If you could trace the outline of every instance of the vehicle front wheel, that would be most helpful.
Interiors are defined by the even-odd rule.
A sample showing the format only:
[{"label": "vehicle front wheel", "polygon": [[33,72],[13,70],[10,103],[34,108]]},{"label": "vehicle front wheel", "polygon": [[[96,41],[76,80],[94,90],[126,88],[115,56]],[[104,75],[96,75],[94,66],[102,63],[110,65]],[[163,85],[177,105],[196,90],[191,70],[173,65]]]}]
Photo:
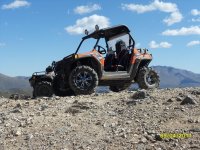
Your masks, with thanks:
[{"label": "vehicle front wheel", "polygon": [[144,67],[140,69],[138,74],[137,81],[138,84],[141,89],[150,89],[157,88],[159,87],[160,79],[159,81],[159,76],[153,69],[145,67]]},{"label": "vehicle front wheel", "polygon": [[46,81],[42,81],[38,83],[37,83],[34,88],[33,96],[36,97],[40,97],[45,96],[50,97],[54,94],[53,93],[51,82]]},{"label": "vehicle front wheel", "polygon": [[75,93],[77,95],[83,94],[84,95],[93,93],[95,88],[98,84],[98,76],[95,70],[88,66],[78,66],[74,69],[73,69],[69,77],[69,84],[71,88]]}]

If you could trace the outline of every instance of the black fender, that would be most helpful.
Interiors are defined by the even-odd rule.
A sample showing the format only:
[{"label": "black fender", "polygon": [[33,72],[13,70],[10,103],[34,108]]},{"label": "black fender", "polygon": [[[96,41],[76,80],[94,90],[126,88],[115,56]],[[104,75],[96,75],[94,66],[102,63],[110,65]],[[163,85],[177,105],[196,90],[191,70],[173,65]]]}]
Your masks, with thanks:
[{"label": "black fender", "polygon": [[86,57],[76,58],[76,59],[72,65],[71,68],[71,70],[75,68],[76,66],[80,65],[84,65],[89,66],[94,69],[97,73],[99,77],[99,79],[102,75],[102,66],[99,60],[98,61],[95,57],[91,56],[84,56]]},{"label": "black fender", "polygon": [[140,69],[144,67],[144,66],[147,67],[148,67],[149,63],[153,60],[151,59],[136,59],[135,63],[133,67],[133,69],[131,73],[131,80],[136,80]]}]

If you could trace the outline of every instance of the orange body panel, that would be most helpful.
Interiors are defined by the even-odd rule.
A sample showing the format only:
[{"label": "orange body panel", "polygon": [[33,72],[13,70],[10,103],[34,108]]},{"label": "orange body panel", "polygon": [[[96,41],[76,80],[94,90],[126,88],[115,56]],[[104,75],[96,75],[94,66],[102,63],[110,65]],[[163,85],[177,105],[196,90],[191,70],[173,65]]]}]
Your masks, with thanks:
[{"label": "orange body panel", "polygon": [[100,62],[103,67],[104,65],[104,60],[105,60],[103,56],[96,50],[94,48],[94,50],[80,54],[76,54],[75,57],[76,59],[81,58],[87,57],[88,56],[92,56]]},{"label": "orange body panel", "polygon": [[135,64],[136,59],[152,59],[152,56],[148,53],[141,53],[135,48],[134,47],[133,53],[133,57],[131,59],[131,64]]}]

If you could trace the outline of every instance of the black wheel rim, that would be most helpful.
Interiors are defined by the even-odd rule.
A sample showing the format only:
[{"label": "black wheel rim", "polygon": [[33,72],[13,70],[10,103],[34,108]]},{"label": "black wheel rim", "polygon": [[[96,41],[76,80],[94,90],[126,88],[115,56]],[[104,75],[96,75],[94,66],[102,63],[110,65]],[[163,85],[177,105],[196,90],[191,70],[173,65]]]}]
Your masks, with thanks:
[{"label": "black wheel rim", "polygon": [[75,76],[74,81],[76,87],[82,90],[87,90],[92,84],[92,77],[90,73],[85,71],[79,73]]}]

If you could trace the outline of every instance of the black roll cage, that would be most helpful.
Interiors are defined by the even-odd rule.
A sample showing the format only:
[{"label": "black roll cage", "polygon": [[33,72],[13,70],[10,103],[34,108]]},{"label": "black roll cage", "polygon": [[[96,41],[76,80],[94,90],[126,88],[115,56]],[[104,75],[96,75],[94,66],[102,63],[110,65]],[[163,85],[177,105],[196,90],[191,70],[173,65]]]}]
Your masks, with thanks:
[{"label": "black roll cage", "polygon": [[101,29],[97,31],[95,31],[92,33],[82,38],[82,39],[75,52],[75,54],[77,54],[83,42],[88,39],[91,38],[97,39],[96,44],[95,42],[94,50],[98,44],[100,39],[103,38],[105,39],[106,47],[108,51],[108,43],[109,39],[118,35],[123,34],[128,34],[129,36],[129,46],[131,42],[132,39],[133,43],[133,47],[135,46],[135,42],[131,35],[130,34],[130,30],[124,25],[119,25],[117,26],[116,26],[108,28]]}]

